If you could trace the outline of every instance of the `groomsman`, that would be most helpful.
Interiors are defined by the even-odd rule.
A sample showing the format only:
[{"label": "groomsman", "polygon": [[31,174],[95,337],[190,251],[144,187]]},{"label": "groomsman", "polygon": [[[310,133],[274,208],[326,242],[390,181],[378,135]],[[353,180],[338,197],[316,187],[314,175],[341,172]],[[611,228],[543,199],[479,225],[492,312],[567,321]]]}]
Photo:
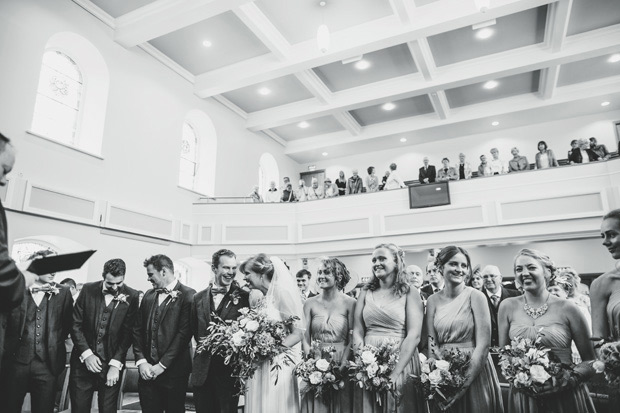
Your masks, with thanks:
[{"label": "groomsman", "polygon": [[[24,291],[24,296],[21,305],[12,311],[7,319],[2,376],[0,380],[0,411],[20,413],[26,393],[31,392],[32,412],[43,413],[52,413],[54,409],[57,377],[65,367],[66,355],[64,341],[70,331],[72,320],[73,300],[69,289],[54,282],[55,274],[39,275],[33,285]],[[52,254],[50,250],[38,252],[29,257],[28,261]]]},{"label": "groomsman", "polygon": [[191,305],[195,290],[184,285],[175,279],[173,261],[165,255],[154,255],[143,262],[153,289],[146,291],[135,322],[133,346],[140,377],[138,383],[139,397],[142,410],[148,413],[162,412],[173,413],[185,413],[184,403],[191,366],[191,360],[189,343],[191,339],[190,321]]},{"label": "groomsman", "polygon": [[304,301],[309,298],[316,296],[317,294],[312,292],[309,287],[311,276],[312,278],[312,273],[306,269],[300,269],[296,274],[296,279],[297,285],[300,290],[302,297]]},{"label": "groomsman", "polygon": [[498,335],[498,310],[501,302],[507,298],[521,295],[518,291],[504,288],[502,284],[502,276],[498,267],[494,265],[487,265],[480,274],[483,280],[483,289],[486,294],[491,318],[492,329],[491,346],[499,346]]},{"label": "groomsman", "polygon": [[138,308],[138,292],[124,284],[126,265],[122,259],[111,259],[104,264],[102,276],[104,280],[85,284],[74,306],[73,315],[72,337],[74,344],[72,354],[69,386],[72,412],[90,412],[94,390],[98,392],[98,412],[116,412],[118,395],[120,390],[120,373],[125,363],[126,353],[132,342],[135,318]]},{"label": "groomsman", "polygon": [[425,294],[429,297],[433,294],[442,290],[444,286],[444,280],[443,276],[437,269],[433,263],[429,263],[427,267],[427,275],[429,279],[429,283],[421,288],[420,291]]},{"label": "groomsman", "polygon": [[[212,320],[213,313],[223,320],[235,320],[240,316],[239,309],[249,306],[249,294],[240,288],[238,284],[234,279],[237,271],[237,264],[236,255],[231,251],[223,248],[214,253],[212,257],[212,269],[214,273],[214,282],[205,289],[194,296],[191,313],[191,327],[194,338],[197,342],[207,335],[207,329]],[[235,384],[232,368],[224,363],[224,359],[219,356],[213,356],[207,352],[203,352],[194,356],[191,382],[194,392],[196,411],[200,413],[232,413],[237,412],[239,388]]]}]

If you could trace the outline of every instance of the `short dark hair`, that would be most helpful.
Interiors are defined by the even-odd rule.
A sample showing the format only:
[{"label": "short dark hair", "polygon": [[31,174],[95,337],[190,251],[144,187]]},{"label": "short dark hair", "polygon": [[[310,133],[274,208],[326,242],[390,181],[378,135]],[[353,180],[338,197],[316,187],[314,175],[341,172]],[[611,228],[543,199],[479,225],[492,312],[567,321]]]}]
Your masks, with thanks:
[{"label": "short dark hair", "polygon": [[227,256],[231,258],[236,258],[236,257],[235,253],[230,250],[226,249],[221,249],[217,251],[212,255],[212,267],[214,268],[218,268],[220,263],[220,258],[223,256]]},{"label": "short dark hair", "polygon": [[392,170],[396,170],[397,168],[397,167],[396,163],[391,163],[389,167],[391,171]]},{"label": "short dark hair", "polygon": [[77,289],[77,285],[74,279],[70,278],[66,278],[59,283],[59,284],[64,285],[66,285]]},{"label": "short dark hair", "polygon": [[450,162],[448,158],[446,157],[445,156],[442,160],[442,162],[445,161]]},{"label": "short dark hair", "polygon": [[4,135],[1,132],[0,134],[0,153],[4,152],[6,145],[11,143],[9,138]]},{"label": "short dark hair", "polygon": [[375,168],[373,166],[369,166],[367,169],[367,173],[370,175]]},{"label": "short dark hair", "polygon": [[125,276],[126,270],[126,264],[122,259],[118,258],[116,259],[110,259],[105,263],[103,268],[102,277],[105,278],[106,274],[110,273],[112,276],[116,277],[121,276]]},{"label": "short dark hair", "polygon": [[538,142],[537,147],[538,147],[542,144],[544,145],[544,149],[547,150],[548,148],[548,146],[546,142],[542,140]]},{"label": "short dark hair", "polygon": [[312,274],[309,270],[305,269],[300,269],[296,274],[296,278],[301,278],[306,275],[307,275],[308,279],[311,279],[312,275]]},{"label": "short dark hair", "polygon": [[264,275],[270,282],[273,277],[274,272],[274,268],[273,264],[266,254],[262,253],[251,257],[242,263],[239,268],[242,274],[246,274],[246,271],[251,271],[257,274]]},{"label": "short dark hair", "polygon": [[615,219],[619,221],[620,221],[620,209],[616,209],[609,211],[603,218],[603,220],[611,219]]},{"label": "short dark hair", "polygon": [[577,139],[573,139],[570,144],[572,145],[579,142],[578,141]]},{"label": "short dark hair", "polygon": [[56,253],[50,249],[46,249],[44,250],[40,250],[33,253],[27,258],[27,262],[35,259],[42,258],[46,257],[50,255],[56,255]]},{"label": "short dark hair", "polygon": [[152,256],[145,260],[143,264],[145,268],[152,265],[156,270],[162,272],[163,268],[167,268],[174,273],[174,268],[173,261],[168,257],[162,254]]}]

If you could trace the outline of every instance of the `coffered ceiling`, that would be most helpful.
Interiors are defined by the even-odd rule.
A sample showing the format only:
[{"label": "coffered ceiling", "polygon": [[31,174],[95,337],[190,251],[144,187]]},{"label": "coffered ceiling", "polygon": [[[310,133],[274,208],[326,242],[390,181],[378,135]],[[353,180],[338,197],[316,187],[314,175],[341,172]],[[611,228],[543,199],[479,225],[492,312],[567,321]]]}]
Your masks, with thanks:
[{"label": "coffered ceiling", "polygon": [[[241,116],[249,130],[264,133],[285,146],[285,153],[298,162],[312,162],[324,156],[335,157],[452,138],[544,121],[620,109],[620,0],[491,0],[489,9],[482,13],[474,0],[325,0],[325,7],[313,0],[72,0],[114,28],[114,40],[127,48],[140,47],[193,83],[196,96],[215,99]],[[318,27],[324,23],[330,29],[330,49],[321,53],[316,40]]]}]

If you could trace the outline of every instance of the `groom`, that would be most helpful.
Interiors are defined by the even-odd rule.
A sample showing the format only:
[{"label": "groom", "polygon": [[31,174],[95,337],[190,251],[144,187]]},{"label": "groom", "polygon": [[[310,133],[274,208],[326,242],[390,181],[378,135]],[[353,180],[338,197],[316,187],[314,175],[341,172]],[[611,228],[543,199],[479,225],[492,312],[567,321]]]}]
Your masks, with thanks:
[{"label": "groom", "polygon": [[[235,320],[240,316],[239,309],[249,306],[248,293],[242,290],[234,279],[237,269],[237,262],[235,254],[231,251],[226,249],[220,249],[212,255],[212,269],[214,273],[214,283],[194,296],[191,313],[191,325],[192,333],[197,342],[207,335],[207,329],[212,320],[212,313],[224,320]],[[194,391],[196,409],[197,413],[233,413],[237,411],[239,396],[235,396],[239,391],[232,376],[233,372],[231,367],[224,364],[224,359],[219,356],[213,356],[206,351],[196,355],[193,361],[193,370],[191,380]]]}]

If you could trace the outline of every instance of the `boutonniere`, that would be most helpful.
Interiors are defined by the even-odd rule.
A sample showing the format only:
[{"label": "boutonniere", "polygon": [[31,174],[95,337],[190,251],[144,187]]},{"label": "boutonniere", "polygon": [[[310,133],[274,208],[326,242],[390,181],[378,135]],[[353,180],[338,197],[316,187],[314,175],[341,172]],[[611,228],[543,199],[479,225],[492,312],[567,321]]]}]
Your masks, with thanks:
[{"label": "boutonniere", "polygon": [[49,301],[52,297],[53,296],[59,294],[59,288],[54,285],[55,286],[51,286],[47,292],[46,290],[46,294],[48,295],[48,299]]},{"label": "boutonniere", "polygon": [[125,294],[118,294],[117,296],[113,297],[113,301],[116,301],[115,308],[120,304],[118,303],[123,303],[128,304],[127,297],[127,295]]},{"label": "boutonniere", "polygon": [[230,295],[230,301],[227,303],[226,308],[229,306],[231,301],[232,301],[233,305],[238,305],[240,298],[240,296],[239,289],[235,289]]},{"label": "boutonniere", "polygon": [[175,302],[177,298],[181,295],[181,292],[177,290],[174,290],[169,293],[169,294],[171,298],[170,304],[171,303]]}]

